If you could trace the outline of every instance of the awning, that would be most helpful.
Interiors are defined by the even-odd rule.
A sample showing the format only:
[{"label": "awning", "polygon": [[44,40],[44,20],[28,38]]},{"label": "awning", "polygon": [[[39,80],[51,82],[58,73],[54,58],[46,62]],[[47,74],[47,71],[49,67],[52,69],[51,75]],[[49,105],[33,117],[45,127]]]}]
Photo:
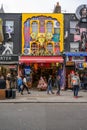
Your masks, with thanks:
[{"label": "awning", "polygon": [[87,56],[87,52],[66,52],[65,55],[68,56]]},{"label": "awning", "polygon": [[60,56],[20,56],[19,59],[19,63],[55,63],[60,62],[58,63],[63,63],[64,59]]}]

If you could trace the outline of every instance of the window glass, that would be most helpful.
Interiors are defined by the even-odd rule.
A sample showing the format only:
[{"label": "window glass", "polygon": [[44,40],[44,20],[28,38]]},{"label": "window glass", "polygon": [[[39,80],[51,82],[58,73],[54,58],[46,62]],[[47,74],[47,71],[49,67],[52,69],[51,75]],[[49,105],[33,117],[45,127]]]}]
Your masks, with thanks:
[{"label": "window glass", "polygon": [[35,21],[36,22],[32,22],[32,32],[38,32],[38,23]]},{"label": "window glass", "polygon": [[49,23],[48,21],[46,26],[47,32],[53,33],[52,32],[53,26],[52,22],[49,21]]}]

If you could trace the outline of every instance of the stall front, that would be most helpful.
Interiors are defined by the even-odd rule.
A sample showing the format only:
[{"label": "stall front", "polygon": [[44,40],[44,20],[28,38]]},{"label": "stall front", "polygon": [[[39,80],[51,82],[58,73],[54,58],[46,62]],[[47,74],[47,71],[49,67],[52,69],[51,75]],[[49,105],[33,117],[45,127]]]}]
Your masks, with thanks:
[{"label": "stall front", "polygon": [[63,63],[63,59],[60,55],[60,54],[63,50],[63,25],[64,27],[63,20],[63,14],[44,14],[40,13],[28,14],[24,13],[23,15],[22,13],[22,56],[20,56],[19,61],[19,74],[26,75],[32,75],[32,80],[33,86],[37,87],[38,85],[40,79],[43,79],[40,77],[45,77],[46,81],[47,81],[50,74],[54,77],[56,73],[61,75],[62,77]]},{"label": "stall front", "polygon": [[68,88],[69,88],[73,87],[70,85],[70,75],[72,74],[72,70],[74,73],[74,71],[78,71],[79,75],[83,74],[83,73],[87,72],[87,66],[86,68],[87,59],[87,52],[67,52],[65,53],[66,57],[66,83]]},{"label": "stall front", "polygon": [[[23,75],[27,75],[31,77],[32,77],[32,87],[38,88],[38,86],[44,89],[45,89],[45,86],[42,85],[45,85],[45,83],[43,83],[43,81],[47,81],[46,82],[46,85],[50,74],[51,75],[53,76],[53,80],[55,80],[56,73],[57,74],[59,74],[62,78],[60,79],[62,79],[61,83],[65,82],[63,81],[64,77],[63,78],[64,74],[63,76],[64,70],[63,72],[64,59],[60,56],[45,56],[47,57],[41,56],[20,56],[19,61],[19,74]],[[64,88],[64,84],[61,84],[61,88],[65,89]],[[40,85],[41,83],[41,87]]]}]

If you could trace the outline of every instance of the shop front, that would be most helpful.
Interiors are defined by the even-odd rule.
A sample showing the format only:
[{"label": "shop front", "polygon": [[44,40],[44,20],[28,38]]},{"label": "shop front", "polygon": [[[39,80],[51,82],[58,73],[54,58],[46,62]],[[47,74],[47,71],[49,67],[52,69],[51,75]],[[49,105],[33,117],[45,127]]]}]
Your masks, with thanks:
[{"label": "shop front", "polygon": [[18,67],[19,57],[16,55],[11,56],[11,55],[6,56],[4,55],[5,56],[0,55],[0,75],[3,75],[5,78],[8,73],[15,75],[13,76],[17,76]]},{"label": "shop front", "polygon": [[67,52],[66,54],[65,52],[66,58],[66,83],[68,88],[71,88],[72,87],[70,83],[70,78],[72,77],[69,77],[73,74],[71,73],[77,71],[79,73],[79,77],[82,73],[83,74],[87,73],[87,64],[86,66],[87,62],[87,53],[85,52]]},{"label": "shop front", "polygon": [[[61,56],[57,57],[59,56],[45,56],[47,57],[41,56],[21,56],[19,59],[19,74],[23,76],[24,75],[28,76],[32,79],[31,81],[32,83],[30,87],[37,88],[38,88],[39,85],[39,88],[43,89],[46,89],[46,84],[44,83],[48,83],[47,82],[50,74],[51,76],[52,74],[53,80],[54,81],[57,74],[59,74],[62,78],[63,69],[64,61],[62,57]],[[65,87],[61,85],[62,89],[63,88]],[[42,85],[42,88],[41,87]]]},{"label": "shop front", "polygon": [[[57,72],[58,73],[61,75],[62,75],[63,67],[63,59],[61,55],[60,57],[60,54],[63,50],[63,14],[38,14],[34,13],[36,14],[22,14],[22,54],[19,59],[19,74],[22,75],[30,75],[28,76],[32,77],[32,86],[37,88],[38,84],[41,83],[41,85],[45,79],[47,81],[50,74],[53,75],[54,78]],[[60,85],[63,86],[64,88],[64,85]],[[42,78],[42,82],[41,80]],[[43,79],[44,77],[44,80]]]},{"label": "shop front", "polygon": [[86,70],[86,66],[85,68],[87,61],[87,5],[83,4],[78,7],[77,8],[75,14],[71,13],[73,14],[65,14],[64,17],[65,24],[64,28],[65,32],[65,38],[64,43],[65,41],[65,47],[64,47],[66,54],[65,53],[66,57],[66,86],[69,88],[71,88],[70,81],[70,74],[71,76],[73,71],[78,71],[79,75],[82,73],[86,73],[87,72]]},{"label": "shop front", "polygon": [[14,77],[17,76],[17,72],[19,59],[19,55],[21,52],[21,43],[20,45],[21,41],[21,14],[9,13],[0,13],[0,75],[3,75],[6,79],[7,74],[10,73],[12,77],[13,75]]}]

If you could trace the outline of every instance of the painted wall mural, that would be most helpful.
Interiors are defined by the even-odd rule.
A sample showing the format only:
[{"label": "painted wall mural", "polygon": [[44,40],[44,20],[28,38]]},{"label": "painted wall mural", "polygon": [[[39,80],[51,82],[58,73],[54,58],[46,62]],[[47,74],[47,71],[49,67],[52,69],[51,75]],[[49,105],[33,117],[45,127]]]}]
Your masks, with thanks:
[{"label": "painted wall mural", "polygon": [[79,21],[76,23],[75,28],[76,32],[74,34],[74,41],[79,43],[79,51],[87,52],[87,5],[82,5],[78,7],[76,11],[76,15]]},{"label": "painted wall mural", "polygon": [[[13,54],[13,45],[11,33],[12,34],[14,30],[14,22],[12,21],[5,21],[5,25],[3,30],[3,26],[3,21],[0,17],[0,55],[9,55]],[[5,32],[5,34],[4,36],[3,31]],[[6,30],[4,30],[4,29],[5,29]],[[4,39],[4,37],[5,37],[5,38]]]},{"label": "painted wall mural", "polygon": [[44,56],[49,55],[59,55],[59,54],[63,49],[63,15],[61,14],[56,15],[54,14],[44,14],[46,15],[42,14],[22,14],[22,54],[27,55],[32,55],[36,56],[40,55]]}]

